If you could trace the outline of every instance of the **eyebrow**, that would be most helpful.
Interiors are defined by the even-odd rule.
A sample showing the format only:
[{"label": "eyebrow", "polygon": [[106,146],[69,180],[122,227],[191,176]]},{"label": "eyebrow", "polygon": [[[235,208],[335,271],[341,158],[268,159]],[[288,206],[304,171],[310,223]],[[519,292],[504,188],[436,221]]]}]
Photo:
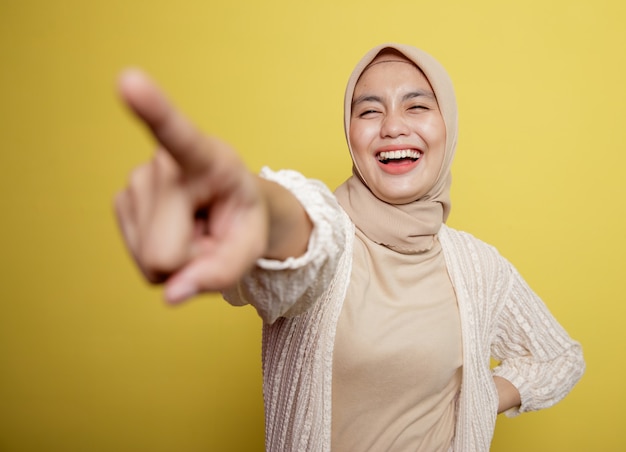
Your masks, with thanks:
[{"label": "eyebrow", "polygon": [[[436,97],[432,91],[421,90],[417,90],[405,94],[402,98],[403,101],[411,100],[412,99],[421,97],[425,97],[436,101]],[[378,96],[365,94],[353,100],[351,105],[353,109],[357,105],[364,102],[374,102],[383,103],[382,98]]]}]

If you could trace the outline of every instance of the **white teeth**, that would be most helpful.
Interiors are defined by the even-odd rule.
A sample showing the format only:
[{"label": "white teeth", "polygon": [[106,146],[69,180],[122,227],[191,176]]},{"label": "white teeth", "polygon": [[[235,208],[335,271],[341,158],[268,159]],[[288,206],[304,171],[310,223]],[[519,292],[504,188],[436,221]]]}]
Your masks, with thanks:
[{"label": "white teeth", "polygon": [[379,153],[378,158],[381,161],[385,160],[398,159],[408,158],[417,159],[421,156],[421,152],[411,149],[407,149],[405,150],[387,151]]}]

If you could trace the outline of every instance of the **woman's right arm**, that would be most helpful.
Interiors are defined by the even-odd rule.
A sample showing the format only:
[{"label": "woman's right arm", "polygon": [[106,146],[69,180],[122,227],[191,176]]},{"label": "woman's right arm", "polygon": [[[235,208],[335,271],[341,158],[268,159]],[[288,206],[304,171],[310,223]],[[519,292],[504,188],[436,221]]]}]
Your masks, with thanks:
[{"label": "woman's right arm", "polygon": [[139,120],[145,124],[160,146],[151,160],[133,171],[128,186],[117,195],[115,204],[118,221],[127,248],[146,279],[155,284],[164,283],[166,300],[178,303],[200,292],[216,292],[231,287],[263,257],[282,260],[299,256],[306,251],[313,225],[302,205],[291,192],[277,183],[263,179],[249,172],[239,157],[229,146],[217,139],[201,134],[182,114],[172,107],[158,87],[139,71],[125,73],[120,80],[120,92],[123,99]]},{"label": "woman's right arm", "polygon": [[263,178],[278,184],[291,192],[306,210],[307,216],[312,222],[313,227],[306,250],[303,254],[285,259],[274,259],[262,258],[243,276],[237,285],[223,292],[224,298],[233,305],[241,305],[252,304],[266,323],[272,323],[280,317],[293,317],[305,311],[321,298],[326,291],[333,286],[340,260],[350,247],[346,245],[354,238],[354,229],[348,217],[339,205],[333,193],[320,181],[306,178],[299,173],[291,170],[272,171],[265,167],[261,173]]}]

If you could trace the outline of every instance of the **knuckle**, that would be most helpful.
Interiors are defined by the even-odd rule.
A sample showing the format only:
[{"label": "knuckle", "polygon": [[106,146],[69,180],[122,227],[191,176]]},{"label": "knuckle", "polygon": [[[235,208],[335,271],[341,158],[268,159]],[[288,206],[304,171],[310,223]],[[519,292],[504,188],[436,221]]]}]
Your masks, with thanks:
[{"label": "knuckle", "polygon": [[136,192],[142,192],[148,184],[149,176],[149,165],[143,165],[133,169],[129,176],[128,183],[129,190]]},{"label": "knuckle", "polygon": [[154,172],[159,176],[159,180],[166,181],[173,181],[178,179],[180,173],[180,169],[174,160],[168,153],[163,150],[159,150],[155,155],[153,161]]},{"label": "knuckle", "polygon": [[141,261],[141,265],[145,270],[145,272],[151,274],[151,282],[159,283],[164,281],[166,277],[172,274],[180,268],[181,266],[180,260],[176,254],[159,246],[155,246],[149,243],[143,243],[139,255]]}]

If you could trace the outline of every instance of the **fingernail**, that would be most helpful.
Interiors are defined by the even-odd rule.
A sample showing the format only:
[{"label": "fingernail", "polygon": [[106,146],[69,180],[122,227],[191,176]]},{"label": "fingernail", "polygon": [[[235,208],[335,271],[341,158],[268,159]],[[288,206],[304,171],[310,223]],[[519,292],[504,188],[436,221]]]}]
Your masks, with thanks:
[{"label": "fingernail", "polygon": [[168,302],[173,303],[179,302],[189,298],[196,295],[197,291],[196,287],[192,284],[186,281],[179,281],[167,286],[165,290],[165,297]]}]

